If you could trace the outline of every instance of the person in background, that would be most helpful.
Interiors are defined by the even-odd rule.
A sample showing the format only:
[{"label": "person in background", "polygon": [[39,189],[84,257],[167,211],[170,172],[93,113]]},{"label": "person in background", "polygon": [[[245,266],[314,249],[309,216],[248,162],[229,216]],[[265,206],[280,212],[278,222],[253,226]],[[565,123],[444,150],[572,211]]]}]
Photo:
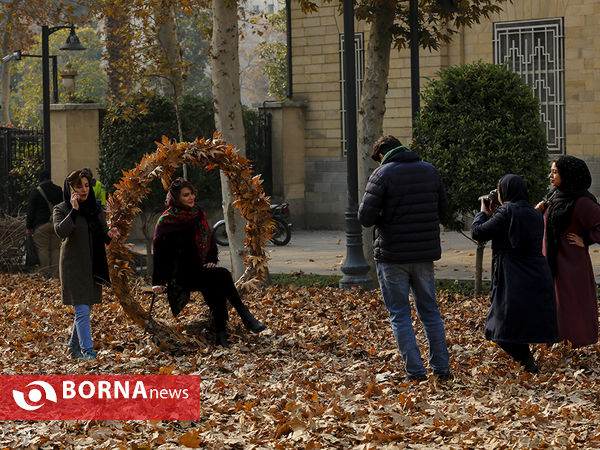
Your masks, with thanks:
[{"label": "person in background", "polygon": [[447,198],[440,174],[433,165],[420,160],[418,155],[402,145],[398,139],[392,136],[385,136],[378,139],[374,145],[371,158],[381,164],[370,176],[358,213],[359,222],[366,227],[375,225],[374,257],[376,262],[378,278],[385,304],[389,312],[393,332],[400,352],[405,364],[408,379],[412,381],[424,381],[427,377],[412,325],[409,291],[412,290],[416,310],[424,328],[429,345],[429,362],[435,376],[443,381],[451,379],[445,331],[436,298],[433,261],[441,258],[440,221],[447,211]]},{"label": "person in background", "polygon": [[98,202],[104,207],[106,206],[106,191],[102,183],[98,180],[93,177],[93,173],[90,167],[86,167],[82,169],[86,171],[92,176],[91,188],[94,192],[95,197]]},{"label": "person in background", "polygon": [[92,306],[101,302],[103,285],[110,286],[110,281],[105,246],[113,239],[118,239],[120,234],[116,227],[108,229],[103,208],[97,203],[91,185],[92,175],[84,169],[72,171],[65,180],[63,193],[64,201],[54,207],[54,229],[62,239],[60,255],[60,273],[63,304],[74,306],[75,315],[71,336],[68,346],[68,355],[78,359],[95,359],[97,355],[93,343],[90,326],[90,315]]},{"label": "person in background", "polygon": [[490,206],[481,199],[481,210],[474,219],[471,229],[473,239],[480,242],[492,240],[492,285],[490,293],[491,304],[487,317],[485,331],[486,339],[495,342],[515,360],[521,364],[526,372],[537,373],[538,369],[529,345],[531,343],[552,343],[558,340],[558,332],[552,276],[542,252],[543,232],[543,220],[541,214],[529,205],[526,184],[522,178],[513,174],[508,174],[502,177],[497,187],[499,206],[493,215]]},{"label": "person in background", "polygon": [[177,316],[190,300],[190,291],[201,292],[212,313],[216,334],[216,346],[229,347],[226,328],[228,318],[227,301],[236,309],[245,327],[255,333],[259,333],[267,327],[256,319],[242,301],[237,291],[230,272],[226,268],[217,267],[218,251],[215,240],[206,220],[206,215],[195,201],[197,191],[191,183],[179,177],[171,183],[168,191],[166,203],[168,207],[158,220],[153,241],[153,293],[160,294],[166,292],[173,316]]},{"label": "person in background", "polygon": [[51,181],[49,170],[41,169],[37,175],[39,183],[37,187],[31,191],[28,201],[26,223],[26,232],[33,236],[34,243],[37,248],[40,261],[40,274],[47,277],[58,278],[59,274],[59,262],[60,240],[54,231],[52,220],[52,214],[54,206],[63,200],[63,194],[62,189]]},{"label": "person in background", "polygon": [[569,341],[574,348],[595,344],[598,340],[598,304],[595,278],[589,252],[589,245],[600,242],[600,207],[596,199],[589,191],[592,180],[589,169],[583,160],[569,155],[560,155],[553,160],[549,176],[550,182],[553,187],[544,201],[537,204],[535,208],[544,213],[545,229],[544,252],[553,273],[557,307],[559,337],[561,341]]}]

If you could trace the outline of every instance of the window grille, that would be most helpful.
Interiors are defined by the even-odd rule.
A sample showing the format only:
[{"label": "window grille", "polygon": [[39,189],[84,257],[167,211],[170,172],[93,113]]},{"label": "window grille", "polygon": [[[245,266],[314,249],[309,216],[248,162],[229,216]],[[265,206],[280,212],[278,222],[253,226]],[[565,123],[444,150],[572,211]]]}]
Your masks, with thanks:
[{"label": "window grille", "polygon": [[566,150],[566,142],[564,68],[564,27],[563,18],[495,23],[493,29],[494,63],[499,64],[507,63],[509,68],[520,75],[524,81],[533,89],[534,95],[540,100],[540,112],[541,120],[545,127],[548,143],[548,152],[552,154],[564,154]]},{"label": "window grille", "polygon": [[[362,84],[364,77],[364,33],[355,33],[354,41],[355,49],[356,100],[357,114],[360,107],[360,102],[362,91]],[[345,120],[346,114],[346,110],[344,90],[345,89],[344,56],[344,35],[340,33],[339,38],[340,72],[340,89],[341,107],[340,111],[341,115],[341,144],[344,157],[347,152],[347,137]]]}]

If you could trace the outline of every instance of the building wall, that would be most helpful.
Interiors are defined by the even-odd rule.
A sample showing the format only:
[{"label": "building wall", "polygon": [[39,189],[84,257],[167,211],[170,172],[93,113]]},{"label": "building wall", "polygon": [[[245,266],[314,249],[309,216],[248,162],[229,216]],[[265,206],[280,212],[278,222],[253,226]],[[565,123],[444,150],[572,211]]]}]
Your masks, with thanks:
[{"label": "building wall", "polygon": [[600,22],[600,2],[595,0],[520,0],[504,7],[504,11],[494,16],[488,21],[462,31],[460,39],[455,39],[447,48],[449,65],[471,63],[476,61],[493,62],[492,34],[494,22],[551,18],[564,18],[565,46],[565,93],[566,115],[566,153],[586,160],[595,181],[591,187],[596,195],[600,194],[600,143],[598,136],[600,129],[600,54],[600,37],[595,29]]},{"label": "building wall", "polygon": [[[345,190],[345,159],[342,155],[341,142],[339,36],[343,31],[343,20],[334,4],[321,4],[316,14],[304,15],[296,2],[292,2],[292,39],[293,93],[294,100],[307,102],[305,129],[306,178],[305,211],[311,211],[314,217],[306,217],[307,228],[343,228],[347,197]],[[600,36],[595,32],[600,19],[600,0],[520,0],[504,6],[504,11],[455,35],[453,41],[436,52],[420,51],[421,87],[442,67],[479,61],[493,62],[493,22],[564,17],[565,31],[565,85],[567,153],[585,158],[596,181],[591,188],[596,194],[600,194],[600,145],[597,138],[600,130],[600,67]],[[399,51],[392,48],[384,124],[384,134],[393,134],[410,146],[411,139],[410,57],[408,49]],[[368,25],[355,22],[355,32],[364,32],[366,49],[368,37]]]}]

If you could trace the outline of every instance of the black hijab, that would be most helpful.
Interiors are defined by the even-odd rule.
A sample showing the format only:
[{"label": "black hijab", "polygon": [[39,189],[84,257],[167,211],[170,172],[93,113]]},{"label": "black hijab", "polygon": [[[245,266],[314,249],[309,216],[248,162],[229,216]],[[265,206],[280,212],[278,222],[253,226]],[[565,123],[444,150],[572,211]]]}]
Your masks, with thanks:
[{"label": "black hijab", "polygon": [[498,192],[503,203],[503,207],[507,212],[509,220],[509,240],[513,248],[519,248],[521,243],[521,237],[524,235],[523,230],[529,226],[528,216],[520,213],[521,208],[530,208],[528,201],[528,190],[525,182],[520,176],[512,174],[507,174],[501,178],[498,184]]},{"label": "black hijab", "polygon": [[561,179],[561,184],[551,190],[546,198],[550,204],[548,211],[546,223],[546,256],[553,274],[556,274],[556,259],[561,237],[569,225],[576,201],[581,197],[588,197],[597,203],[596,198],[588,191],[592,180],[590,172],[585,162],[578,158],[568,155],[561,155],[554,160]]},{"label": "black hijab", "polygon": [[[90,183],[88,195],[85,201],[79,203],[79,208],[74,218],[75,221],[77,216],[82,216],[86,218],[88,225],[88,229],[92,245],[92,275],[95,282],[100,285],[110,286],[110,278],[108,268],[105,245],[107,242],[107,237],[104,232],[104,230],[99,218],[102,208],[100,204],[96,201],[94,193]],[[67,205],[71,205],[71,186],[68,181],[71,174],[65,179],[63,193],[64,200]],[[86,179],[91,180],[91,176]],[[78,172],[84,172],[83,170]]]}]

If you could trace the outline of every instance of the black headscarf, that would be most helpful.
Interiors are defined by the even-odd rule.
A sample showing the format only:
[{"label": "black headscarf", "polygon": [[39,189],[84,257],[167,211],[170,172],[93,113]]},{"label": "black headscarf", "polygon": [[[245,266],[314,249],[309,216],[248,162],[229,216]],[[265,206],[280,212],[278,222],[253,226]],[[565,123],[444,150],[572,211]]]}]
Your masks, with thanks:
[{"label": "black headscarf", "polygon": [[498,189],[500,197],[503,203],[503,208],[507,211],[509,219],[509,240],[513,248],[520,247],[523,228],[528,228],[528,216],[519,213],[520,208],[526,207],[529,208],[527,187],[525,182],[520,176],[512,174],[507,174],[501,178],[498,184]]},{"label": "black headscarf", "polygon": [[[92,273],[94,281],[100,285],[110,286],[110,278],[108,268],[105,245],[109,240],[105,234],[104,230],[99,218],[102,209],[96,200],[93,190],[90,186],[86,200],[79,203],[79,208],[75,214],[86,218],[90,237],[92,245]],[[64,183],[63,196],[67,205],[71,205],[71,188],[67,178]]]},{"label": "black headscarf", "polygon": [[[588,190],[591,185],[592,180],[590,172],[585,162],[578,158],[568,155],[562,155],[554,160],[561,179],[561,184],[551,190],[546,198],[550,204],[548,211],[546,223],[546,256],[553,274],[556,274],[556,259],[561,237],[570,223],[576,201],[581,197],[588,197],[597,203],[596,198]],[[587,236],[583,236],[584,242]]]}]

